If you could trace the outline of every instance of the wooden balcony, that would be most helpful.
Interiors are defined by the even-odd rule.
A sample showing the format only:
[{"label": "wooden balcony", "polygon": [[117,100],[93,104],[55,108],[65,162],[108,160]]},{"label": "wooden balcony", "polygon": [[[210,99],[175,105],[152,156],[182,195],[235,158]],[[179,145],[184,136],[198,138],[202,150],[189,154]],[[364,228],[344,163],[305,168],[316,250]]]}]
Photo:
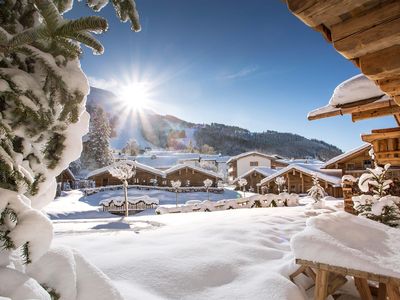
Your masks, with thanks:
[{"label": "wooden balcony", "polygon": [[372,130],[371,134],[365,134],[361,136],[363,141],[371,143],[373,146],[377,162],[383,165],[388,163],[394,166],[400,166],[400,127],[395,128],[381,129]]}]

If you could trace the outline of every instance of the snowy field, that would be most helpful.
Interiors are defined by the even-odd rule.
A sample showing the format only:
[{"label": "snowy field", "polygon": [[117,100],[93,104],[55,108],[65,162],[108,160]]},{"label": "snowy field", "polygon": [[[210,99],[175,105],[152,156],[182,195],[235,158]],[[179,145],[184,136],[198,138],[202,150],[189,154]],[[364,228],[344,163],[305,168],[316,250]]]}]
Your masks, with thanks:
[{"label": "snowy field", "polygon": [[[63,245],[75,248],[79,251],[91,262],[102,270],[110,278],[126,299],[242,299],[299,300],[306,299],[304,292],[291,282],[288,277],[296,268],[290,246],[290,238],[305,227],[305,222],[309,213],[304,206],[293,207],[245,209],[213,212],[158,215],[139,215],[131,216],[124,220],[111,214],[97,212],[95,204],[102,199],[120,191],[106,192],[82,198],[82,192],[72,191],[50,204],[45,210],[52,216],[55,233],[54,245]],[[233,195],[233,191],[228,191],[225,195],[211,194],[220,198]],[[195,199],[189,193],[179,195],[183,201],[183,195],[190,197],[184,200]],[[161,202],[171,200],[160,197]],[[151,196],[161,191],[152,191]]]},{"label": "snowy field", "polygon": [[221,212],[177,214],[154,216],[129,217],[129,222],[148,224],[146,229],[104,231],[100,230],[78,234],[56,233],[54,244],[65,245],[76,248],[90,261],[108,275],[126,299],[292,299],[304,299],[299,289],[288,279],[288,275],[295,269],[289,243],[291,236],[305,227],[304,207],[291,208],[242,209]]},{"label": "snowy field", "polygon": [[[103,200],[118,196],[123,196],[123,189],[119,190],[107,191],[101,192],[85,197],[81,191],[75,190],[64,193],[62,197],[58,197],[45,208],[46,213],[50,216],[51,219],[84,219],[99,218],[116,217],[110,214],[99,211],[101,208],[98,203]],[[145,195],[159,200],[160,206],[170,206],[175,205],[176,202],[175,193],[161,190],[139,190],[134,188],[128,189],[128,196],[133,197],[137,197]],[[207,200],[207,192],[194,192],[190,193],[178,193],[178,204],[183,204],[187,201],[192,200]],[[234,199],[240,197],[239,193],[229,189],[225,189],[224,193],[209,193],[210,201],[216,201],[224,199]],[[141,213],[143,215],[154,214],[155,209],[147,210]],[[250,195],[250,193],[246,193],[246,195]]]}]

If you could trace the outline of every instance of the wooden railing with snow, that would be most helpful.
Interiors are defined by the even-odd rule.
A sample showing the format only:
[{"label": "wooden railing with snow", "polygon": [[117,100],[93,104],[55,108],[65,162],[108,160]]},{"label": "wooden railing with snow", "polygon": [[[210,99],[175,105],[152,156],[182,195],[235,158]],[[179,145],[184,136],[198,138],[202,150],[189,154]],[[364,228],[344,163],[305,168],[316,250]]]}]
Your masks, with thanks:
[{"label": "wooden railing with snow", "polygon": [[[87,196],[100,192],[118,190],[124,189],[122,185],[113,185],[111,186],[105,186],[101,187],[89,188],[82,189],[82,192]],[[171,187],[152,186],[138,185],[130,185],[129,184],[128,189],[147,190],[160,190],[164,191],[175,192],[175,189]],[[205,187],[180,187],[178,191],[178,193],[201,192],[206,192],[207,190]],[[210,187],[208,190],[211,193],[223,193],[225,189],[218,187]]]},{"label": "wooden railing with snow", "polygon": [[243,208],[266,207],[274,207],[295,206],[299,206],[299,195],[297,194],[282,193],[278,195],[274,194],[256,195],[244,198],[220,200],[216,202],[208,201],[193,200],[187,201],[185,205],[176,207],[159,207],[155,210],[157,214],[177,213],[198,212],[205,212],[218,211]]},{"label": "wooden railing with snow", "polygon": [[[128,198],[128,211],[133,212],[139,212],[147,209],[156,208],[159,203],[158,199],[150,197],[146,195],[139,197],[132,198],[132,197]],[[102,207],[103,211],[104,211],[116,214],[122,214],[126,211],[125,205],[125,201],[124,197],[114,197],[109,199],[103,200],[99,203]]]}]

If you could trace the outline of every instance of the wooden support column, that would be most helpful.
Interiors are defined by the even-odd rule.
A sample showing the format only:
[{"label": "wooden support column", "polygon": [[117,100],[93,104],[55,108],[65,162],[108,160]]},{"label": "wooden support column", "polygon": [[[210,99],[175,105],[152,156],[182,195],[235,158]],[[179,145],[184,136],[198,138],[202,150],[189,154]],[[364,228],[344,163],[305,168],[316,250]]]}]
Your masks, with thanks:
[{"label": "wooden support column", "polygon": [[300,171],[301,183],[301,193],[302,193],[306,192],[304,190],[304,177],[302,173]]},{"label": "wooden support column", "polygon": [[353,188],[352,188],[354,183],[350,181],[345,180],[342,184],[342,188],[344,201],[344,210],[349,213],[354,214],[356,214],[354,207],[353,208],[354,204],[352,200],[353,194]]},{"label": "wooden support column", "polygon": [[287,175],[287,190],[290,194],[290,177],[288,172]]},{"label": "wooden support column", "polygon": [[389,300],[399,300],[400,298],[400,296],[399,287],[391,283],[388,283],[386,286],[387,292],[387,296]]},{"label": "wooden support column", "polygon": [[358,291],[360,295],[362,300],[373,300],[371,292],[369,288],[368,282],[367,279],[364,278],[354,277],[355,284]]},{"label": "wooden support column", "polygon": [[328,276],[329,272],[328,271],[319,269],[320,270],[317,270],[316,278],[316,282],[314,294],[314,299],[317,300],[325,300],[327,296],[328,286]]}]

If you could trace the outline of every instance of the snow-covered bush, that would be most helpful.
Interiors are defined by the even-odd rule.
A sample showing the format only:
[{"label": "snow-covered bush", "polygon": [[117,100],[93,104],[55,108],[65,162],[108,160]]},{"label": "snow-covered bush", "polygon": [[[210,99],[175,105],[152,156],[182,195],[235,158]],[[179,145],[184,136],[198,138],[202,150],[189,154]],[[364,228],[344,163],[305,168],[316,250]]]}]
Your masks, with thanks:
[{"label": "snow-covered bush", "polygon": [[[66,20],[62,15],[72,8],[72,0],[16,0],[2,2],[0,6],[0,175],[0,286],[8,286],[0,296],[16,299],[50,299],[49,293],[38,284],[36,280],[27,276],[21,263],[35,263],[48,251],[52,237],[52,226],[47,217],[39,210],[54,199],[57,185],[55,178],[73,161],[79,158],[82,148],[82,137],[88,130],[88,115],[85,109],[86,96],[89,91],[89,86],[86,78],[80,67],[79,58],[82,52],[79,42],[85,44],[97,54],[103,53],[103,47],[91,34],[106,31],[108,26],[107,21],[100,17],[85,17],[75,20]],[[116,0],[112,2],[123,22],[131,19],[134,29],[139,30],[138,17],[133,0]],[[100,10],[109,1],[88,0],[88,5],[96,10]],[[39,281],[50,289],[52,285]],[[64,291],[55,291],[62,296]],[[43,267],[51,269],[50,264]]]},{"label": "snow-covered bush", "polygon": [[387,191],[390,187],[392,180],[386,178],[387,172],[391,164],[387,164],[383,167],[376,165],[374,169],[367,169],[367,173],[362,174],[358,182],[358,186],[363,193],[372,193],[372,195],[365,194],[353,197],[354,207],[358,214],[393,227],[399,226],[400,222],[400,197],[387,195]]},{"label": "snow-covered bush", "polygon": [[286,182],[285,178],[282,176],[278,176],[275,180],[275,184],[276,184],[278,188],[278,192],[279,194],[282,190],[283,191],[284,186]]}]

